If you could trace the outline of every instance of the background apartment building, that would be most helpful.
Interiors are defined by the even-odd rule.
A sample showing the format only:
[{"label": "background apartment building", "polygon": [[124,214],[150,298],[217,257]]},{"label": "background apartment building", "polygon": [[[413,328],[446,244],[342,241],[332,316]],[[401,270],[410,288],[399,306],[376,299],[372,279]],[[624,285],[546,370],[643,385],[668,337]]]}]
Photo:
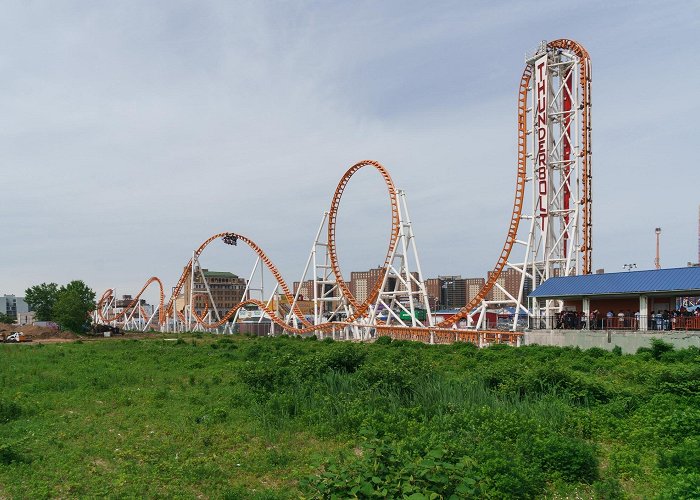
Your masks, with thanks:
[{"label": "background apartment building", "polygon": [[19,314],[25,313],[29,312],[29,308],[23,297],[17,297],[14,295],[4,295],[0,297],[0,312],[13,318],[17,319]]},{"label": "background apartment building", "polygon": [[[293,295],[296,295],[299,291],[299,301],[312,301],[314,298],[314,280],[307,280],[301,283],[297,281],[293,283]],[[318,283],[316,293],[318,298],[325,296],[326,298],[333,297],[340,297],[340,290],[337,288],[331,292],[335,284],[325,284]],[[325,286],[325,294],[322,292]]]},{"label": "background apartment building", "polygon": [[374,287],[376,283],[382,276],[382,268],[375,268],[367,271],[355,271],[351,272],[349,287],[351,292],[358,302],[363,302],[368,298],[369,294]]},{"label": "background apartment building", "polygon": [[[518,270],[509,268],[502,271],[496,282],[499,285],[512,296],[516,298],[519,292],[522,275]],[[488,300],[496,302],[504,302],[510,300],[504,291],[495,286],[494,286],[489,295]],[[527,297],[531,290],[531,280],[526,279],[524,290],[524,297]],[[489,272],[489,279],[492,274],[493,273]]]},{"label": "background apartment building", "polygon": [[[120,313],[130,305],[134,298],[130,295],[122,295],[122,298],[115,301],[115,307],[111,314],[116,314]],[[139,309],[138,311],[140,315],[141,311],[147,319],[153,314],[155,310],[155,306],[148,304],[145,299],[139,299],[138,304]]]},{"label": "background apartment building", "polygon": [[[209,296],[207,292],[207,284],[211,294],[212,300],[221,315],[239,303],[244,299],[244,293],[246,286],[246,280],[230,272],[222,271],[212,271],[205,269],[198,270],[196,267],[194,275],[194,307],[200,314],[208,304],[210,311],[212,306],[209,302]],[[185,282],[185,297],[190,298],[190,279]]]},{"label": "background apartment building", "polygon": [[440,276],[437,278],[430,278],[425,280],[426,288],[430,303],[432,310],[462,308],[467,304],[475,297],[485,284],[485,278],[462,278],[461,275],[453,275],[449,276]]}]

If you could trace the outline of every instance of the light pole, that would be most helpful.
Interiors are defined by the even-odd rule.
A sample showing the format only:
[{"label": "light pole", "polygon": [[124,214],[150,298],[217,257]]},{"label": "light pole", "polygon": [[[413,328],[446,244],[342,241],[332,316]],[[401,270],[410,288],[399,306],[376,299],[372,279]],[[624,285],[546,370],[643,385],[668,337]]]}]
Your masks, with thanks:
[{"label": "light pole", "polygon": [[660,237],[661,231],[662,231],[660,227],[656,227],[658,228],[655,228],[656,240],[656,250],[655,267],[657,270],[661,268],[660,261]]}]

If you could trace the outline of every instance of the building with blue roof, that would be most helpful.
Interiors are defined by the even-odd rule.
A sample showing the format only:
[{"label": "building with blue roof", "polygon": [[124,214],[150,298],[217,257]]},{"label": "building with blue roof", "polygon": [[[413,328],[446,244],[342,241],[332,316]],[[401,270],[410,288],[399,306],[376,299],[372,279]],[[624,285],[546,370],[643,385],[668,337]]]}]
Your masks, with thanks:
[{"label": "building with blue roof", "polygon": [[529,294],[536,316],[546,316],[543,321],[535,322],[550,328],[556,327],[562,316],[548,313],[554,300],[563,302],[564,318],[575,318],[575,323],[584,327],[640,330],[659,329],[700,329],[700,317],[691,315],[686,311],[673,312],[679,297],[700,297],[700,267],[663,269],[549,278]]}]

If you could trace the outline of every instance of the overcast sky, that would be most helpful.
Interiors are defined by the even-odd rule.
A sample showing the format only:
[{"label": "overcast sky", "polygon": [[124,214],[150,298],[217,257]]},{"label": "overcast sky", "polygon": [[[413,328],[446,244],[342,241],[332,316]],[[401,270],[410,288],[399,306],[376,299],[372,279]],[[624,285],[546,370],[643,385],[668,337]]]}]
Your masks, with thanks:
[{"label": "overcast sky", "polygon": [[[676,268],[698,258],[700,67],[700,1],[504,2],[478,1],[430,2],[94,1],[4,1],[0,25],[1,222],[0,293],[22,295],[29,285],[82,279],[97,292],[116,286],[118,293],[135,293],[149,276],[159,276],[171,288],[195,247],[214,233],[232,230],[259,242],[290,282],[300,276],[321,218],[345,169],[361,159],[376,159],[389,169],[397,186],[406,191],[425,275],[485,276],[500,255],[512,206],[516,167],[516,98],[525,56],[543,40],[572,37],[586,47],[592,57],[594,267],[619,272],[627,262],[644,269],[653,268],[656,226],[663,227],[661,265]],[[381,178],[370,171],[351,181],[339,222],[339,249],[344,275],[380,264],[385,251],[389,210]],[[201,259],[206,267],[248,275],[252,261],[250,251],[219,245]]]}]

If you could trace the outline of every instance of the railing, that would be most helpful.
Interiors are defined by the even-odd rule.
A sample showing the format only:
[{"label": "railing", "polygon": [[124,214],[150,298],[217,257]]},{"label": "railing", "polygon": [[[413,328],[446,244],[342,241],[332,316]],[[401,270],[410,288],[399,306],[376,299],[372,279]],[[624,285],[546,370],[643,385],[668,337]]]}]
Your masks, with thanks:
[{"label": "railing", "polygon": [[551,316],[530,319],[529,327],[534,330],[543,329],[561,329],[574,330],[579,329],[598,330],[635,331],[700,331],[700,316],[692,316],[655,313],[647,316],[636,315],[618,315],[599,317],[592,316],[588,318],[584,317],[579,314],[568,314],[564,313]]}]

